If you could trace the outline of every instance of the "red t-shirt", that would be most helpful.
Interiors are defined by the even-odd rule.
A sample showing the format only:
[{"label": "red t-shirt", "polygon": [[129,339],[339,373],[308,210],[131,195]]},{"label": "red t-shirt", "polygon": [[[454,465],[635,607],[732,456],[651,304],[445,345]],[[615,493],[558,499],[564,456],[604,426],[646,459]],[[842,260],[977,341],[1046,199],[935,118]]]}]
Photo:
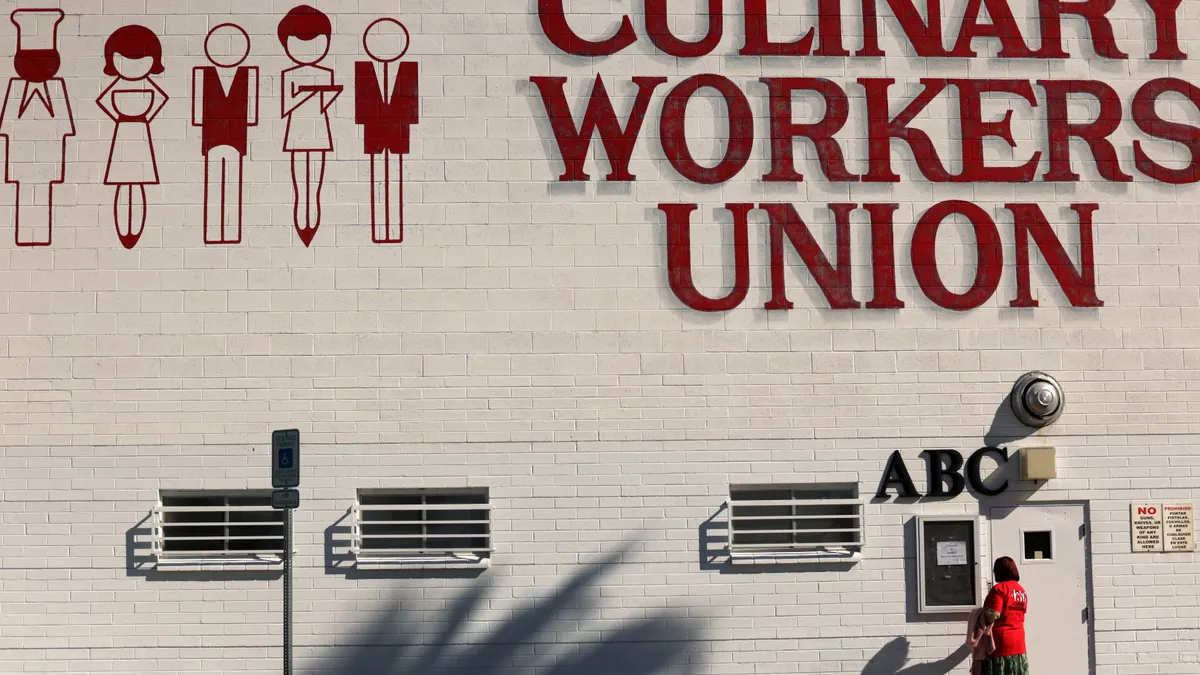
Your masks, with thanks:
[{"label": "red t-shirt", "polygon": [[1017,655],[1026,653],[1026,642],[1024,625],[1028,602],[1026,591],[1016,581],[1007,581],[995,584],[985,600],[984,607],[998,612],[1001,616],[994,622],[993,633],[996,649],[990,656],[996,657]]}]

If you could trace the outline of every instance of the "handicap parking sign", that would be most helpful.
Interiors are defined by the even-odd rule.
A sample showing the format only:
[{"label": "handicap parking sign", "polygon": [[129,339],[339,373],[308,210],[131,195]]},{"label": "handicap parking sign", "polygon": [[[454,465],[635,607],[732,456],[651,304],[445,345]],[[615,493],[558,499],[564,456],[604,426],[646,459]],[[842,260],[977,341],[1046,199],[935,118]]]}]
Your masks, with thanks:
[{"label": "handicap parking sign", "polygon": [[299,430],[275,430],[272,435],[272,487],[277,488],[291,488],[298,487],[300,474],[299,467]]}]

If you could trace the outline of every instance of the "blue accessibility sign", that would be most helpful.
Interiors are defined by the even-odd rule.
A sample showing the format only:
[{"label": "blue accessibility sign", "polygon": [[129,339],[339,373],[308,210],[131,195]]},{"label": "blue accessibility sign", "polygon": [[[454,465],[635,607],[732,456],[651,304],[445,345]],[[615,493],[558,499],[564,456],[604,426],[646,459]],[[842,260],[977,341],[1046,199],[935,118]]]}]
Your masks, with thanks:
[{"label": "blue accessibility sign", "polygon": [[294,488],[299,486],[300,471],[299,453],[300,447],[299,430],[275,430],[272,435],[272,487],[277,488]]}]

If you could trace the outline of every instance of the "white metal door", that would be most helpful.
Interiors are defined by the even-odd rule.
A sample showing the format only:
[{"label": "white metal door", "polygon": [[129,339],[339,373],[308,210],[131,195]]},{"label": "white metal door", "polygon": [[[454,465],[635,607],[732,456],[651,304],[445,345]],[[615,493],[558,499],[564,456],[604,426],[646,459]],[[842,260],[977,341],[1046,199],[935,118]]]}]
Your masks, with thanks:
[{"label": "white metal door", "polygon": [[1020,572],[1020,582],[1029,595],[1029,609],[1026,618],[1027,648],[1032,672],[1060,675],[1086,675],[1090,673],[1089,640],[1090,631],[1085,511],[1081,504],[1053,505],[1028,504],[1016,507],[997,507],[990,510],[991,554],[993,559],[1006,555],[1016,561]]}]

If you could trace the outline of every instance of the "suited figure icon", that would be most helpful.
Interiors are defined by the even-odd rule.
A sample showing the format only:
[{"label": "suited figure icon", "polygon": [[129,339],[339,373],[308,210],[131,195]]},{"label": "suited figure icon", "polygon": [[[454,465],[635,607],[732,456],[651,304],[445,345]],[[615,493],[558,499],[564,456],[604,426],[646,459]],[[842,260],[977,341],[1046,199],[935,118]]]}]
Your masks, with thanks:
[{"label": "suited figure icon", "polygon": [[397,20],[384,17],[372,22],[364,32],[363,46],[371,61],[360,61],[355,63],[355,120],[362,127],[365,152],[370,158],[372,241],[376,243],[399,243],[403,241],[403,156],[410,151],[410,127],[419,121],[418,67],[416,62],[399,60],[408,52],[410,36],[405,26]]}]

